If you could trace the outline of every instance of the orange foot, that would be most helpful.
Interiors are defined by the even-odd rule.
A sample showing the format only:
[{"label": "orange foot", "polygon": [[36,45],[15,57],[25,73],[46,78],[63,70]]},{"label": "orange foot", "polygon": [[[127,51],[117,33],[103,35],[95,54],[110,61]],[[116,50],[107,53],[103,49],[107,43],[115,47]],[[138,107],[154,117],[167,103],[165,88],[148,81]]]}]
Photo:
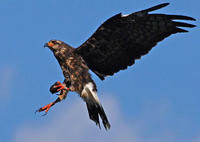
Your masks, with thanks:
[{"label": "orange foot", "polygon": [[50,103],[50,104],[45,105],[47,106],[42,107],[35,112],[40,112],[45,111],[45,115],[44,113],[45,116],[51,107],[51,105],[52,107],[54,103]]},{"label": "orange foot", "polygon": [[57,82],[53,84],[50,88],[50,92],[53,94],[60,91],[65,90],[70,91],[70,89],[62,84],[61,82],[57,81]]},{"label": "orange foot", "polygon": [[63,84],[59,81],[57,81],[55,87],[56,89],[57,87],[57,92],[61,91],[61,90],[65,89],[65,85],[64,87]]}]

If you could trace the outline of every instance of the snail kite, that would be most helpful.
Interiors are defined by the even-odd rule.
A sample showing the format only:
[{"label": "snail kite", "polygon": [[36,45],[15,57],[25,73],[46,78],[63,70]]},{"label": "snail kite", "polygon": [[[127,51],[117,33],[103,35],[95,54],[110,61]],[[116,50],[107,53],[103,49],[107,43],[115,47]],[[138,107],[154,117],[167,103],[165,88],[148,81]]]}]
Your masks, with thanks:
[{"label": "snail kite", "polygon": [[96,84],[92,79],[88,69],[92,70],[102,81],[106,76],[110,76],[134,64],[135,60],[139,59],[150,51],[157,43],[170,35],[188,31],[181,27],[187,27],[191,28],[196,26],[194,25],[182,22],[179,20],[195,20],[194,18],[186,16],[180,15],[151,14],[149,12],[159,9],[168,5],[170,3],[164,3],[159,5],[127,15],[123,15],[120,13],[110,18],[101,25],[92,36],[79,47],[78,48],[74,48],[60,40],[51,40],[44,45],[51,50],[61,66],[65,79],[63,83],[57,82],[51,86],[50,90],[52,93],[61,92],[58,96],[57,100],[39,109],[38,112],[44,111],[47,113],[51,106],[64,99],[69,91],[77,92],[86,103],[90,119],[96,122],[96,123],[100,128],[99,117],[100,117],[106,130],[110,128],[110,124],[102,106],[98,98]]}]

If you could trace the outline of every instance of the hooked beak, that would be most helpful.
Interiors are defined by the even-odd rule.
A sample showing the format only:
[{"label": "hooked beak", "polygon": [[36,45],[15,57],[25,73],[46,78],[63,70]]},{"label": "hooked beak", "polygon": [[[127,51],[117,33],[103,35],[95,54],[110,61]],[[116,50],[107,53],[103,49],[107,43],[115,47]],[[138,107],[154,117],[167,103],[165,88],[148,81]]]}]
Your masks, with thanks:
[{"label": "hooked beak", "polygon": [[48,44],[49,43],[45,43],[43,47],[46,48],[44,47],[49,47]]}]

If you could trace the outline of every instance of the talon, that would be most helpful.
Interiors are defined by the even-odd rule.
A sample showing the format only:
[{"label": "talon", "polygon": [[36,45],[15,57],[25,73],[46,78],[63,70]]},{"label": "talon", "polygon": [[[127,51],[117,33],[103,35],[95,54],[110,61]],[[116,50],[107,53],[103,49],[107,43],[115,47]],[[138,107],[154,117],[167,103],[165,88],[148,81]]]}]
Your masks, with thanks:
[{"label": "talon", "polygon": [[47,114],[47,112],[46,112],[41,116],[46,116]]},{"label": "talon", "polygon": [[55,86],[57,89],[58,87],[57,92],[58,92],[66,88],[64,87],[66,86],[62,86],[64,85],[60,82],[58,80]]},{"label": "talon", "polygon": [[58,89],[57,90],[58,92],[64,89],[66,87],[62,86]]},{"label": "talon", "polygon": [[65,90],[70,91],[70,88],[67,87],[60,82],[58,81],[52,85],[49,90],[51,90],[49,91],[53,94],[62,90]]}]

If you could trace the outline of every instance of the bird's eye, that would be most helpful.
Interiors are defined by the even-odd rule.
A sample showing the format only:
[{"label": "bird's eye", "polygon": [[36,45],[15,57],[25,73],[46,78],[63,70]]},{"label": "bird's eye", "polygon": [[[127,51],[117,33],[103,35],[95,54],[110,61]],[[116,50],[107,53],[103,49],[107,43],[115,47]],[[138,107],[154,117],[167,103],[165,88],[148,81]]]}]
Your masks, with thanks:
[{"label": "bird's eye", "polygon": [[54,43],[52,44],[54,44],[58,43],[54,40],[50,42]]}]

